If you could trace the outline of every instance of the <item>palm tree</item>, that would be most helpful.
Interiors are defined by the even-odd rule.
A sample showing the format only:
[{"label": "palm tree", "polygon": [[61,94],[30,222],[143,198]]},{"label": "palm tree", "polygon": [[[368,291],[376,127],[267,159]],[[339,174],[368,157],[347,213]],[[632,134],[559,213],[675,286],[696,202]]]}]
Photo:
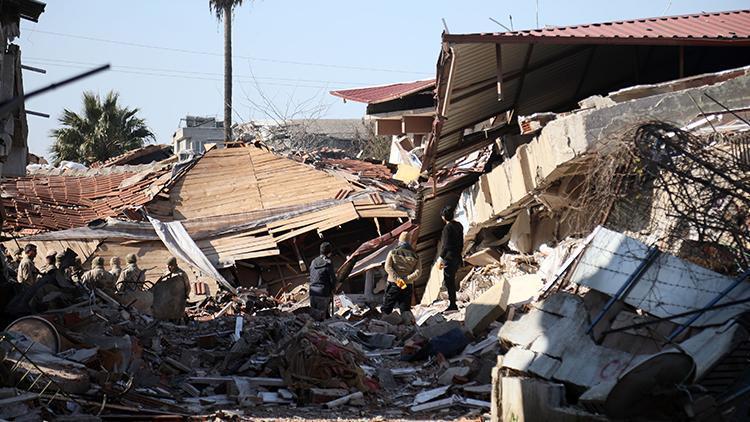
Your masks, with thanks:
[{"label": "palm tree", "polygon": [[243,0],[209,0],[209,7],[219,21],[223,20],[224,26],[224,123],[225,142],[230,142],[232,138],[231,128],[232,124],[231,114],[232,110],[232,43],[231,39],[232,17],[234,9],[242,5]]},{"label": "palm tree", "polygon": [[96,94],[92,92],[83,92],[83,111],[80,115],[66,108],[58,120],[63,127],[53,130],[50,135],[55,139],[50,149],[52,160],[55,165],[64,160],[89,164],[100,161],[105,161],[110,158],[143,146],[146,142],[155,140],[155,136],[147,126],[145,120],[136,116],[140,109],[134,108],[120,107],[118,103],[119,94],[111,90],[103,100]]}]

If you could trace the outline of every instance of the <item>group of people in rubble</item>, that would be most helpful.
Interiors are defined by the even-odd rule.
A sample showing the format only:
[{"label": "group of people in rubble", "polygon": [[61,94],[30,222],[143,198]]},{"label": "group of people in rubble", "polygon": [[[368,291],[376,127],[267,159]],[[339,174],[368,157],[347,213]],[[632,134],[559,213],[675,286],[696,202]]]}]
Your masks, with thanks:
[{"label": "group of people in rubble", "polygon": [[[5,309],[6,313],[18,316],[67,305],[66,299],[75,297],[82,287],[91,292],[97,289],[112,297],[129,292],[148,290],[144,271],[138,267],[136,254],[126,255],[126,266],[122,269],[120,257],[115,256],[110,259],[110,267],[106,270],[104,258],[99,256],[92,258],[90,270],[84,271],[81,263],[74,253],[67,254],[54,251],[47,252],[44,265],[39,270],[35,263],[37,247],[30,243],[12,252],[3,247],[5,279],[10,281],[14,280],[11,299]],[[187,299],[190,293],[190,284],[186,273],[178,267],[176,258],[172,257],[167,261],[167,271],[154,286],[154,290],[165,290],[166,304],[163,300],[160,307],[170,309],[169,319],[179,319],[184,313]],[[164,287],[172,287],[167,292]],[[174,295],[175,290],[181,293]],[[157,289],[157,284],[163,284]]]},{"label": "group of people in rubble", "polygon": [[[419,256],[410,242],[408,232],[402,232],[399,237],[397,246],[388,253],[385,263],[385,271],[387,275],[387,284],[384,294],[383,303],[380,309],[383,314],[390,314],[398,307],[403,323],[414,324],[414,317],[411,311],[412,300],[414,293],[414,282],[421,276],[421,264]],[[456,299],[456,274],[462,263],[463,227],[460,223],[454,220],[454,207],[447,206],[440,212],[444,225],[442,232],[437,260],[438,269],[442,272],[444,284],[448,293],[449,305],[445,312],[450,312],[458,310]],[[333,295],[336,289],[336,275],[331,259],[334,247],[328,242],[323,242],[320,246],[320,255],[311,263],[309,290],[311,314],[317,319],[321,320],[330,316]]]}]

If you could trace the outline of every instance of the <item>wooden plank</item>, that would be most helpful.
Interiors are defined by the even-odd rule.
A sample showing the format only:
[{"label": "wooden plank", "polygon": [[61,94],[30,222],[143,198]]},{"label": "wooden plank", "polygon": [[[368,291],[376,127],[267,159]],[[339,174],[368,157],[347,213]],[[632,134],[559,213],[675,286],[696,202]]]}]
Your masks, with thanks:
[{"label": "wooden plank", "polygon": [[402,124],[400,120],[376,119],[375,122],[376,124],[375,129],[376,135],[381,136],[385,136],[400,135],[405,132],[402,132]]},{"label": "wooden plank", "polygon": [[402,133],[419,134],[430,133],[432,129],[434,118],[430,116],[404,116],[401,121],[402,125]]}]

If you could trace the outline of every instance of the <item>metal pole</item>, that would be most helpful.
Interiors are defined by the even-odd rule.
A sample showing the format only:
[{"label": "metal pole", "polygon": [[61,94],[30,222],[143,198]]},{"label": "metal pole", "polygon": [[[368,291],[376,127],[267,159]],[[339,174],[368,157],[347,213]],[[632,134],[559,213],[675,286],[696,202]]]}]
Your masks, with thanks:
[{"label": "metal pole", "polygon": [[692,315],[698,313],[711,311],[742,304],[750,302],[750,297],[747,298],[728,302],[700,309],[688,311],[646,321],[636,323],[626,326],[606,330],[601,334],[607,334],[625,331],[659,323],[661,322]]},{"label": "metal pole", "polygon": [[707,310],[715,305],[730,292],[750,276],[750,268],[737,277],[734,282],[702,308],[701,310],[692,317],[685,323],[673,331],[667,339],[668,343],[672,341],[689,326],[701,317],[705,312]]},{"label": "metal pole", "polygon": [[109,69],[111,65],[107,64],[71,77],[59,82],[54,83],[42,88],[23,95],[16,96],[0,104],[0,118],[13,111],[22,103],[26,100],[49,91],[79,80],[100,72]]},{"label": "metal pole", "polygon": [[624,284],[620,288],[610,299],[591,324],[585,333],[590,334],[598,323],[602,320],[605,315],[614,304],[617,301],[628,294],[631,288],[638,282],[645,272],[661,253],[659,249],[655,247],[650,247],[646,256],[640,263],[635,272],[631,274]]}]

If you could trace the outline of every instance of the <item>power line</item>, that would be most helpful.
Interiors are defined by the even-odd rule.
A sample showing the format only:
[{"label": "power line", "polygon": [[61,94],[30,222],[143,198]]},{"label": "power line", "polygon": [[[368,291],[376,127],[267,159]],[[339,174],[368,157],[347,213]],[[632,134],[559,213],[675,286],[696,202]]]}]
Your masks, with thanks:
[{"label": "power line", "polygon": [[[353,82],[333,81],[309,79],[285,78],[263,76],[243,75],[235,75],[232,77],[240,79],[248,79],[271,80],[291,82],[306,82],[348,85],[354,86],[375,85],[371,83]],[[148,67],[121,65],[113,65],[112,69],[126,69],[154,72],[162,72],[182,74],[195,75],[223,76],[223,73],[211,72],[207,72],[189,71],[177,69],[154,68]],[[29,62],[47,64],[70,64],[91,66],[99,64],[97,63],[68,60],[52,58],[28,57],[24,57],[23,62]]]},{"label": "power line", "polygon": [[[211,52],[178,48],[167,47],[116,40],[106,39],[87,36],[40,30],[33,28],[24,28],[25,31],[34,32],[42,34],[106,43],[142,48],[181,53],[223,57],[223,53]],[[416,75],[430,75],[430,73],[417,72],[404,70],[351,66],[335,64],[297,61],[250,56],[232,55],[235,58],[275,63],[305,66],[309,66],[355,70],[383,72]]]},{"label": "power line", "polygon": [[[147,76],[151,76],[167,78],[172,78],[194,80],[201,80],[219,82],[224,80],[220,78],[213,78],[185,75],[175,75],[153,72],[146,72],[131,70],[125,70],[113,68],[109,71],[112,72]],[[260,85],[280,86],[302,88],[326,89],[330,88],[329,86],[279,83],[273,82],[256,82]],[[55,63],[36,60],[28,60],[32,63],[59,67],[80,69],[89,67],[88,65],[78,64],[73,64]],[[239,80],[239,82],[250,82],[250,80],[244,79],[243,80]]]}]

